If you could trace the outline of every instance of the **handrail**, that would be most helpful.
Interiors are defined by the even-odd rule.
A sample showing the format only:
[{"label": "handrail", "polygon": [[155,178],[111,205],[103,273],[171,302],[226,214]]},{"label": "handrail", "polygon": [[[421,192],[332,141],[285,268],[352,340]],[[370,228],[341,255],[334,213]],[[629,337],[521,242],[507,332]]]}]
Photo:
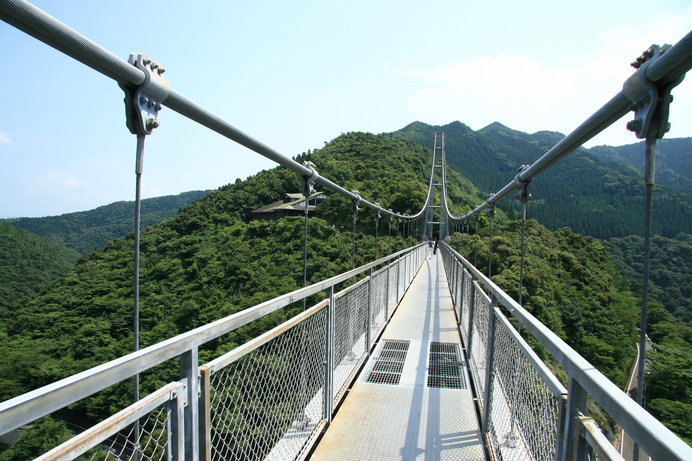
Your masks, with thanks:
[{"label": "handrail", "polygon": [[477,280],[519,321],[564,368],[570,377],[576,380],[627,433],[654,459],[677,460],[682,461],[692,459],[692,449],[671,431],[633,400],[558,336],[526,310],[462,256],[443,241],[442,248],[450,252],[472,275]]},{"label": "handrail", "polygon": [[[143,84],[145,80],[144,72],[79,33],[28,2],[23,0],[0,0],[0,19],[80,62],[125,86],[134,88]],[[417,213],[410,215],[394,212],[367,200],[320,175],[316,171],[293,160],[254,138],[178,93],[172,89],[166,98],[160,100],[161,104],[243,146],[307,178],[314,178],[315,183],[321,185],[377,211],[396,218],[411,220],[418,218],[425,211],[425,206]]]},{"label": "handrail", "polygon": [[387,263],[424,245],[420,243],[349,271],[275,298],[135,352],[0,403],[0,435],[88,396],[182,354],[279,309],[363,273],[376,266]]}]

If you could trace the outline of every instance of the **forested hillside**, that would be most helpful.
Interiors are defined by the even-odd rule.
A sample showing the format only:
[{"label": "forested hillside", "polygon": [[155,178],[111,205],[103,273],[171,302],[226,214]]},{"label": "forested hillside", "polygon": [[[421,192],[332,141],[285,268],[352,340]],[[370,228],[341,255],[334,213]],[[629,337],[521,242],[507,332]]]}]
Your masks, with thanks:
[{"label": "forested hillside", "polygon": [[[620,237],[641,232],[643,219],[644,189],[641,177],[632,167],[618,162],[602,160],[584,149],[580,149],[551,168],[550,172],[535,179],[530,185],[532,216],[552,230],[567,226],[576,232],[600,238]],[[411,140],[432,149],[433,132],[444,131],[448,164],[486,193],[495,192],[512,180],[520,166],[534,162],[562,137],[559,133],[545,132],[526,134],[495,123],[476,131],[458,122],[439,127],[415,122],[390,136]],[[654,221],[654,233],[668,237],[673,237],[692,228],[692,198],[663,186],[657,186],[655,192]]]},{"label": "forested hillside", "polygon": [[[656,159],[656,182],[670,187],[686,195],[692,195],[692,138],[685,138],[667,139],[663,138],[657,142]],[[597,146],[590,149],[592,153],[601,158],[627,164],[643,174],[644,153],[644,142],[615,147],[611,146]]]},{"label": "forested hillside", "polygon": [[[641,279],[632,279],[619,273],[607,247],[596,239],[576,234],[567,228],[551,232],[530,218],[526,230],[526,250],[523,305],[620,387],[624,387],[628,372],[636,356],[635,345],[638,339],[637,328],[640,316],[640,297],[633,294],[641,285]],[[666,292],[653,291],[649,311],[649,334],[655,350],[650,353],[651,368],[647,378],[646,397],[648,410],[688,443],[692,442],[692,388],[688,385],[692,380],[692,328],[666,311],[660,302],[668,302]],[[516,299],[519,293],[520,223],[499,218],[493,234],[492,280]],[[454,233],[451,242],[454,247],[471,261],[478,260],[478,268],[487,273],[489,227],[483,226],[476,235]],[[600,420],[601,427],[609,427],[609,420]],[[686,250],[674,249],[677,256]]]},{"label": "forested hillside", "polygon": [[[302,283],[302,216],[270,221],[250,221],[250,211],[301,189],[301,178],[280,167],[220,188],[181,211],[177,216],[145,229],[142,234],[141,301],[142,346],[146,346],[298,288]],[[11,314],[0,319],[0,399],[9,398],[129,352],[132,346],[131,320],[132,302],[132,234],[81,258],[73,271]],[[552,233],[532,220],[529,227],[526,301],[531,310],[615,381],[621,383],[633,357],[636,338],[636,299],[616,272],[607,250],[595,240],[564,229]],[[369,200],[401,212],[419,211],[425,198],[431,149],[383,135],[351,133],[338,137],[323,148],[300,155],[297,159],[314,161],[320,173],[349,189],[356,189]],[[351,202],[331,193],[319,207],[320,217],[309,220],[308,278],[312,283],[351,268]],[[356,265],[414,243],[400,235],[395,222],[390,231],[388,219],[379,221],[379,237],[375,238],[375,213],[363,208],[358,214]],[[510,294],[517,292],[518,225],[499,213],[493,253],[496,282],[503,284]],[[70,421],[94,421],[120,407],[131,398],[129,382],[57,414]],[[303,306],[293,306],[244,327],[199,351],[202,362],[243,342],[292,315]],[[469,209],[485,197],[457,173],[451,171],[449,190],[455,214]],[[480,266],[487,257],[487,228],[483,219],[478,236],[455,235],[452,242],[466,254],[478,247]],[[152,389],[177,376],[177,362],[160,366],[143,376],[143,389]],[[656,325],[677,324],[662,308]]]},{"label": "forested hillside", "polygon": [[79,256],[77,252],[61,245],[44,240],[24,230],[7,223],[0,222],[0,311],[14,311],[22,301],[40,292],[52,282],[69,272]]},{"label": "forested hillside", "polygon": [[[59,243],[75,250],[81,254],[85,254],[103,247],[110,240],[121,237],[132,231],[134,223],[134,202],[120,201],[91,210],[48,217],[34,218],[20,218],[3,220],[55,243]],[[210,191],[192,191],[179,194],[141,200],[141,219],[142,227],[147,227],[176,215],[180,209],[205,196]]]}]

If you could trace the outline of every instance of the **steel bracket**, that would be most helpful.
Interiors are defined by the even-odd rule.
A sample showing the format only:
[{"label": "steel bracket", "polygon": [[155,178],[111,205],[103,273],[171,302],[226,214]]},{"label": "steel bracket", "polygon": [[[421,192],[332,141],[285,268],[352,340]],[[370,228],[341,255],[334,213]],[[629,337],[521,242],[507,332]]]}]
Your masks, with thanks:
[{"label": "steel bracket", "polygon": [[627,123],[627,129],[634,132],[639,139],[661,139],[669,130],[671,125],[668,121],[669,111],[669,106],[673,99],[670,91],[684,79],[684,75],[674,81],[660,82],[651,82],[646,75],[647,68],[664,54],[672,46],[667,44],[662,46],[653,44],[631,65],[639,70],[626,80],[623,86],[624,95],[632,102],[632,109],[635,113],[635,118]]},{"label": "steel bracket", "polygon": [[137,135],[148,135],[159,126],[158,115],[163,103],[170,93],[170,84],[161,76],[166,70],[146,56],[140,53],[129,55],[128,62],[144,72],[145,80],[139,87],[133,88],[119,84],[126,94],[124,102],[126,107],[126,124],[130,132]]},{"label": "steel bracket", "polygon": [[305,176],[306,184],[306,189],[305,194],[306,198],[316,191],[314,187],[316,183],[317,178],[319,177],[319,173],[317,171],[316,166],[313,162],[309,161],[304,161],[302,165],[309,169],[310,169],[312,173],[311,176]]},{"label": "steel bracket", "polygon": [[357,197],[358,198],[354,199],[353,205],[353,209],[354,213],[357,213],[359,210],[359,204],[362,199],[358,191],[356,190],[352,190],[352,193],[356,195]]}]

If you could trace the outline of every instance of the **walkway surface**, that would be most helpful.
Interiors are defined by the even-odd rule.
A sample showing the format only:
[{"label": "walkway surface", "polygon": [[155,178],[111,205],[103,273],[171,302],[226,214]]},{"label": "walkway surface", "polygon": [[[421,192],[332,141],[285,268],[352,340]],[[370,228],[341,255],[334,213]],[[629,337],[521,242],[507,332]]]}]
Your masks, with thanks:
[{"label": "walkway surface", "polygon": [[461,349],[461,343],[449,290],[440,254],[425,261],[380,339],[370,359],[361,372],[311,459],[316,460],[360,461],[371,460],[485,460],[477,417]]}]

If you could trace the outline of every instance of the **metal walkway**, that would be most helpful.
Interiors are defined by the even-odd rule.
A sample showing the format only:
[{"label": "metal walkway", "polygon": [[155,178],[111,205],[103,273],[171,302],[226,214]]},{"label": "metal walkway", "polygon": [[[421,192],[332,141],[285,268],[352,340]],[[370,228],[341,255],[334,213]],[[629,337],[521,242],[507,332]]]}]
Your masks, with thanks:
[{"label": "metal walkway", "polygon": [[370,359],[363,369],[313,455],[312,460],[472,460],[485,460],[476,411],[461,348],[461,344],[448,285],[439,253],[424,263],[379,341]]}]

